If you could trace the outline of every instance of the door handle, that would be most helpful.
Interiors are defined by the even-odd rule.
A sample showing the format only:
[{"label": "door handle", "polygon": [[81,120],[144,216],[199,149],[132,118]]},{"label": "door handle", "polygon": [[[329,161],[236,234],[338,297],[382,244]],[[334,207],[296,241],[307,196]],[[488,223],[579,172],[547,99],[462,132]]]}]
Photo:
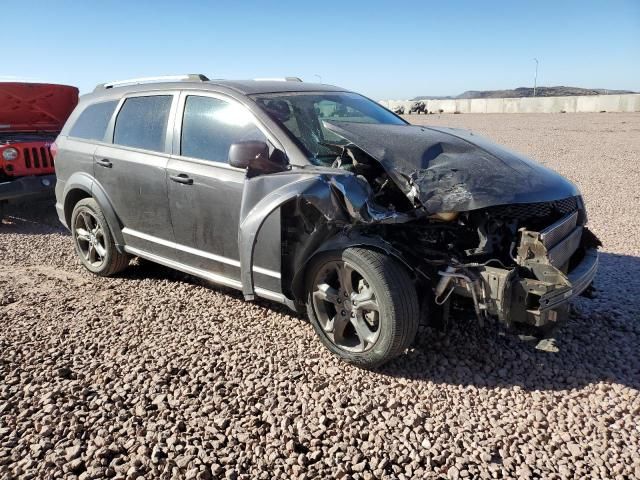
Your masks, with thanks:
[{"label": "door handle", "polygon": [[108,168],[112,168],[113,165],[112,162],[107,159],[100,159],[95,162],[99,165]]},{"label": "door handle", "polygon": [[187,175],[185,174],[179,174],[177,175],[170,175],[169,178],[173,181],[179,183],[188,185],[192,185],[194,180]]}]

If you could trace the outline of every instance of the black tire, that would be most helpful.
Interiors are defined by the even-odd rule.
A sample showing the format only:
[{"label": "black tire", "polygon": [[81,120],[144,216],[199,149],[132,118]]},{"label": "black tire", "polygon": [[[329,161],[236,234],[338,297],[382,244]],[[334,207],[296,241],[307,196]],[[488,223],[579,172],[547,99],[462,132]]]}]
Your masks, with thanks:
[{"label": "black tire", "polygon": [[[79,201],[74,207],[71,217],[70,227],[76,253],[82,264],[93,273],[100,276],[110,276],[122,271],[129,265],[130,256],[117,251],[109,225],[100,207],[93,198],[86,198]],[[92,261],[91,248],[93,246],[93,257],[96,261]]]},{"label": "black tire", "polygon": [[[307,310],[310,321],[321,341],[330,351],[342,359],[362,368],[371,369],[378,367],[404,352],[412,343],[416,335],[419,323],[419,304],[415,287],[405,267],[392,257],[376,251],[363,248],[348,248],[342,251],[323,252],[313,259],[306,272],[307,300]],[[353,322],[360,322],[353,313],[357,301],[350,301],[349,312],[346,316],[344,310],[340,313],[335,302],[327,299],[326,289],[337,290],[329,285],[332,268],[341,262],[353,271],[348,277],[358,281],[360,290],[351,294],[353,299],[362,298],[362,287],[375,299],[378,309],[373,321],[367,320],[370,330],[365,331],[367,338],[376,339],[369,342],[363,341],[356,346],[346,345],[350,341],[346,331],[359,338],[359,331]],[[340,339],[336,340],[335,332],[341,328]],[[331,321],[326,321],[332,316],[332,312],[336,312]],[[359,317],[373,314],[369,312]],[[336,296],[332,292],[331,299]],[[340,321],[336,320],[342,314]]]}]

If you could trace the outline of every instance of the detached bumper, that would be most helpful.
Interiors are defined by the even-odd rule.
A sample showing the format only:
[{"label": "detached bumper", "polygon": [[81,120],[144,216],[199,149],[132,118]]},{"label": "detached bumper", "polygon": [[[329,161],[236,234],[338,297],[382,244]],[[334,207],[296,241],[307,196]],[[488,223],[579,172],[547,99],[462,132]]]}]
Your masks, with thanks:
[{"label": "detached bumper", "polygon": [[494,267],[486,267],[480,271],[481,280],[476,296],[481,299],[480,309],[496,316],[506,324],[526,324],[540,326],[561,321],[568,312],[568,304],[588,288],[593,281],[597,271],[598,261],[598,253],[596,249],[584,249],[582,260],[567,275],[550,266],[538,271],[537,278],[524,278],[518,275],[517,269],[508,270]]},{"label": "detached bumper", "polygon": [[[495,317],[508,326],[525,325],[540,327],[558,322],[565,318],[569,310],[568,303],[587,290],[594,280],[598,265],[598,248],[601,244],[600,240],[583,225],[585,214],[578,209],[540,231],[534,231],[524,228],[518,229],[519,239],[513,264],[508,268],[503,265],[499,268],[491,265],[491,260],[485,264],[472,264],[461,266],[449,265],[446,271],[438,272],[442,277],[435,289],[436,299],[445,299],[448,291],[472,298],[478,318]],[[453,281],[453,290],[448,290]]]},{"label": "detached bumper", "polygon": [[49,197],[54,195],[54,190],[57,176],[53,175],[31,176],[18,178],[13,180],[0,183],[0,201],[14,201],[28,198]]}]

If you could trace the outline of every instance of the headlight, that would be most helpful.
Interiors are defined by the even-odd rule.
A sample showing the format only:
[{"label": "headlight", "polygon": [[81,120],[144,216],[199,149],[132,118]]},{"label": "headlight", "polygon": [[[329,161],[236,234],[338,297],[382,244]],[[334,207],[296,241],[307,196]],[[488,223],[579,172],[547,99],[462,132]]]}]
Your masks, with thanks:
[{"label": "headlight", "polygon": [[18,150],[14,148],[7,148],[3,151],[2,156],[5,161],[12,161],[17,159],[18,157]]}]

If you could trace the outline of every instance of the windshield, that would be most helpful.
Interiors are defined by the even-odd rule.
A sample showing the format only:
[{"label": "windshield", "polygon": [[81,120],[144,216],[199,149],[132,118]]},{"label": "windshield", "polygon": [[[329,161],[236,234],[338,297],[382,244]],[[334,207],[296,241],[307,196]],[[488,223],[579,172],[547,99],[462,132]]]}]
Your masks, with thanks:
[{"label": "windshield", "polygon": [[317,165],[324,165],[332,163],[341,150],[340,145],[349,144],[343,138],[325,128],[323,121],[331,121],[399,125],[405,125],[404,121],[379,105],[375,102],[355,93],[339,92],[321,92],[319,93],[284,93],[260,95],[255,97],[256,101],[269,115],[276,122],[285,129],[307,155],[311,162]]}]

